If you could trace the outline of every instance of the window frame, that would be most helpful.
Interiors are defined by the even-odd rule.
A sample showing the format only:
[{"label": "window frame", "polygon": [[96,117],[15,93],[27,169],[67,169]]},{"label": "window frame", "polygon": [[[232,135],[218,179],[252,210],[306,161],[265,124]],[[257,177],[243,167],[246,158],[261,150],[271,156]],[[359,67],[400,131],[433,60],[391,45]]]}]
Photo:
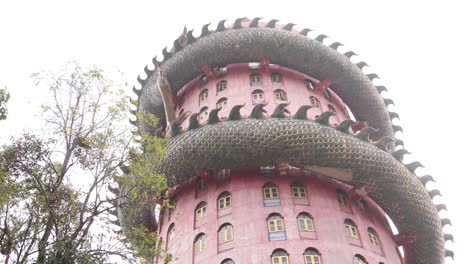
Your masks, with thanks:
[{"label": "window frame", "polygon": [[[321,264],[321,255],[319,251],[313,248],[309,248],[305,250],[303,254],[304,258],[304,263],[307,264]],[[307,259],[310,258],[310,260]],[[312,252],[314,253],[311,253]]]},{"label": "window frame", "polygon": [[227,81],[227,80],[222,79],[224,80],[219,81],[216,85],[216,93],[219,93],[227,89],[228,82]]},{"label": "window frame", "polygon": [[203,253],[207,248],[207,237],[205,233],[201,233],[196,236],[196,237],[193,244],[194,244],[194,254],[197,255]]},{"label": "window frame", "polygon": [[198,221],[206,217],[207,215],[207,203],[203,201],[197,205],[197,206],[195,210],[195,217],[196,221]]},{"label": "window frame", "polygon": [[249,75],[250,86],[259,86],[263,85],[262,79],[262,75],[259,73],[256,72]]},{"label": "window frame", "polygon": [[230,192],[224,191],[226,192],[222,192],[218,197],[217,203],[218,205],[218,210],[223,210],[231,207],[232,205],[232,196]]},{"label": "window frame", "polygon": [[265,101],[265,94],[263,90],[257,89],[258,90],[254,90],[251,94],[252,104],[254,105],[262,103]]},{"label": "window frame", "polygon": [[219,229],[218,230],[218,243],[220,244],[229,242],[234,240],[234,234],[233,227],[230,223],[226,223],[222,225],[221,225]]},{"label": "window frame", "polygon": [[358,254],[356,254],[355,256],[354,254],[353,260],[353,264],[366,264],[368,263],[366,259],[362,256]]},{"label": "window frame", "polygon": [[346,219],[344,223],[346,237],[349,238],[359,240],[359,234],[357,225],[351,220],[350,219]]},{"label": "window frame", "polygon": [[272,214],[268,217],[267,221],[268,225],[268,229],[269,233],[276,232],[285,232],[284,220],[282,216],[278,214]]},{"label": "window frame", "polygon": [[312,108],[316,108],[321,109],[321,104],[319,99],[315,96],[310,96],[309,99],[310,103],[312,107]]},{"label": "window frame", "polygon": [[[262,188],[263,194],[263,198],[267,200],[270,199],[279,199],[279,192],[278,187],[276,184],[272,183],[269,182],[269,183],[264,184]],[[275,191],[276,193],[276,197],[274,197]],[[271,197],[266,197],[269,195]]]},{"label": "window frame", "polygon": [[[314,222],[313,217],[308,214],[303,212],[304,213],[300,213],[297,218],[298,224],[298,228],[300,232],[315,232],[315,226]],[[301,227],[301,223],[304,227],[304,228]]]},{"label": "window frame", "polygon": [[222,97],[224,98],[219,99],[216,104],[216,108],[222,110],[223,110],[227,109],[228,99],[226,97]]},{"label": "window frame", "polygon": [[380,242],[379,237],[377,233],[374,228],[369,227],[367,231],[368,231],[368,236],[371,243],[373,245],[377,247],[380,247]]},{"label": "window frame", "polygon": [[281,89],[278,89],[274,91],[274,93],[275,101],[279,101],[283,102],[289,100],[287,99],[287,95],[286,91],[285,91]]},{"label": "window frame", "polygon": [[201,191],[206,189],[208,187],[208,183],[202,178],[200,177],[197,179],[196,186],[197,191]]},{"label": "window frame", "polygon": [[337,110],[336,107],[331,104],[328,104],[327,108],[328,106],[328,111],[330,111],[336,114],[337,114]]},{"label": "window frame", "polygon": [[306,189],[304,185],[300,183],[294,183],[291,185],[291,189],[292,197],[295,199],[303,199],[307,198],[307,193]]},{"label": "window frame", "polygon": [[336,190],[336,195],[337,201],[341,208],[342,207],[347,207],[348,205],[348,198],[347,194],[343,190],[339,189]]},{"label": "window frame", "polygon": [[279,73],[279,72],[275,72],[271,74],[271,79],[273,83],[281,83],[283,82],[283,78],[282,74]]},{"label": "window frame", "polygon": [[199,95],[199,104],[200,104],[204,101],[208,99],[209,93],[208,89],[206,88],[202,90]]},{"label": "window frame", "polygon": [[271,256],[271,258],[272,264],[289,264],[289,255],[285,250],[281,249],[276,249]]}]

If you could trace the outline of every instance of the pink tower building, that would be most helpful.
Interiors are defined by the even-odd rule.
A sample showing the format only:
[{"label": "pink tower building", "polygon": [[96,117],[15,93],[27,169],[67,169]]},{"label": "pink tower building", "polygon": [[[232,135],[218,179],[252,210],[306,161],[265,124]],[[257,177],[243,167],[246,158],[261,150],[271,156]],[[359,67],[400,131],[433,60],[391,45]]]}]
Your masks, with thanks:
[{"label": "pink tower building", "polygon": [[[444,241],[452,236],[442,234],[442,226],[450,222],[446,219],[439,219],[438,212],[443,205],[432,205],[432,197],[438,194],[436,190],[426,191],[425,184],[433,178],[416,176],[414,172],[420,163],[403,164],[402,160],[406,152],[401,141],[394,136],[401,128],[391,123],[398,115],[386,109],[393,101],[379,95],[386,87],[373,85],[372,80],[376,75],[362,73],[363,62],[355,64],[349,60],[354,52],[337,52],[340,43],[323,45],[324,34],[312,39],[307,37],[308,29],[296,29],[293,24],[277,25],[275,20],[263,23],[258,20],[238,19],[229,27],[222,20],[213,31],[206,24],[198,38],[186,31],[176,40],[171,51],[163,50],[164,60],[155,62],[156,71],[147,70],[147,80],[139,79],[144,88],[134,91],[139,95],[138,110],[151,112],[160,118],[159,129],[152,129],[141,121],[136,122],[139,132],[155,134],[169,139],[168,153],[158,168],[166,174],[170,188],[166,194],[176,206],[161,210],[157,224],[148,228],[158,231],[162,249],[154,263],[195,264],[342,264],[444,263],[444,256],[453,256],[453,252],[444,250]],[[394,223],[396,232],[392,232],[389,219]]]}]

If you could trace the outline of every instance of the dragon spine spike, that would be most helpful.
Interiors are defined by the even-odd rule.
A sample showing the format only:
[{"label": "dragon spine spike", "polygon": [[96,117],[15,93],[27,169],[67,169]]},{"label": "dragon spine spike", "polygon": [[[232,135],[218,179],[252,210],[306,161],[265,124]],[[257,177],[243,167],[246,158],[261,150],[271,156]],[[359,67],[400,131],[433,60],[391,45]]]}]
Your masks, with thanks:
[{"label": "dragon spine spike", "polygon": [[451,221],[451,220],[447,218],[443,218],[442,220],[441,218],[441,225],[444,226],[448,225],[452,226]]},{"label": "dragon spine spike", "polygon": [[263,108],[267,105],[265,104],[258,104],[253,107],[251,112],[250,117],[251,118],[259,119],[264,118],[264,114],[262,113],[266,112]]},{"label": "dragon spine spike", "polygon": [[189,119],[189,125],[188,130],[195,129],[199,127],[200,126],[198,120],[199,113],[195,113],[191,115]]},{"label": "dragon spine spike", "polygon": [[139,82],[142,87],[146,84],[146,80],[141,78],[139,74],[137,77],[137,81]]},{"label": "dragon spine spike", "polygon": [[379,78],[380,80],[380,78],[377,74],[373,73],[369,74],[367,74],[367,76],[371,81],[377,78]]},{"label": "dragon spine spike", "polygon": [[420,167],[424,168],[424,167],[419,161],[415,161],[408,164],[405,164],[405,166],[408,170],[414,174],[416,169]]},{"label": "dragon spine spike", "polygon": [[429,196],[433,199],[435,196],[442,196],[440,190],[436,189],[428,191]]},{"label": "dragon spine spike", "polygon": [[436,204],[435,206],[439,212],[443,210],[447,211],[447,208],[445,204]]},{"label": "dragon spine spike", "polygon": [[180,45],[179,39],[175,39],[177,40],[174,40],[173,44],[174,50],[174,52],[177,52],[181,50],[182,48],[181,43]]},{"label": "dragon spine spike", "polygon": [[336,131],[337,130],[343,133],[348,134],[349,134],[349,130],[351,126],[352,125],[356,122],[350,119],[347,119],[343,121],[336,127]]},{"label": "dragon spine spike", "polygon": [[395,112],[388,112],[391,119],[398,118],[396,119],[400,119],[399,114]]},{"label": "dragon spine spike", "polygon": [[273,113],[270,117],[275,118],[284,118],[286,117],[285,113],[288,112],[290,112],[284,107],[286,107],[290,104],[288,103],[280,103],[282,104],[278,104]]},{"label": "dragon spine spike", "polygon": [[186,36],[187,38],[187,44],[190,44],[194,43],[197,39],[193,36],[193,30],[189,30],[191,31],[188,31]]},{"label": "dragon spine spike", "polygon": [[330,45],[328,46],[331,48],[335,50],[337,50],[339,46],[343,46],[343,44],[339,42],[335,42]]},{"label": "dragon spine spike", "polygon": [[250,28],[254,28],[258,27],[258,24],[259,20],[263,19],[261,17],[257,17],[253,19],[252,19],[251,23],[249,25]]},{"label": "dragon spine spike", "polygon": [[343,55],[347,57],[349,59],[353,56],[358,55],[356,53],[352,51],[349,51],[343,54]]},{"label": "dragon spine spike", "polygon": [[225,26],[225,22],[228,20],[225,19],[220,21],[219,20],[216,30],[216,32],[220,32],[226,30]]},{"label": "dragon spine spike", "polygon": [[275,28],[276,27],[276,23],[280,20],[274,19],[273,19],[269,21],[265,27],[271,28]]},{"label": "dragon spine spike", "polygon": [[157,61],[157,56],[156,56],[152,58],[152,62],[155,68],[153,71],[154,71],[159,67],[160,63],[161,62]]},{"label": "dragon spine spike", "polygon": [[359,139],[366,142],[369,142],[370,135],[378,131],[378,130],[372,127],[368,126],[367,126],[359,132],[356,136]]},{"label": "dragon spine spike", "polygon": [[393,130],[395,133],[399,131],[402,132],[403,132],[403,128],[401,126],[393,125],[392,126]]},{"label": "dragon spine spike", "polygon": [[163,56],[163,61],[166,61],[173,55],[167,51],[167,47],[166,47],[162,50]]},{"label": "dragon spine spike", "polygon": [[296,24],[292,23],[289,23],[285,25],[282,29],[284,30],[291,31]]},{"label": "dragon spine spike", "polygon": [[388,91],[386,87],[384,86],[375,86],[379,93],[382,93],[384,91]]},{"label": "dragon spine spike", "polygon": [[323,40],[326,38],[328,38],[328,36],[324,34],[322,34],[318,35],[315,39],[315,40],[321,42],[319,43],[323,43]]},{"label": "dragon spine spike", "polygon": [[132,91],[138,96],[140,96],[142,92],[142,89],[139,89],[139,90],[135,88],[137,87],[133,86]]},{"label": "dragon spine spike", "polygon": [[444,234],[444,239],[445,241],[449,241],[454,242],[454,236],[451,234]]},{"label": "dragon spine spike", "polygon": [[238,29],[242,28],[242,21],[246,18],[240,18],[236,19],[233,25],[232,29]]},{"label": "dragon spine spike", "polygon": [[307,111],[313,107],[309,105],[303,105],[298,109],[293,117],[294,119],[307,120]]},{"label": "dragon spine spike", "polygon": [[334,115],[335,115],[335,113],[331,111],[325,111],[318,117],[314,120],[314,121],[318,123],[326,126],[330,126],[329,121],[330,117]]},{"label": "dragon spine spike", "polygon": [[307,36],[308,32],[312,31],[312,30],[308,28],[304,28],[304,29],[300,31],[301,36],[302,35]]},{"label": "dragon spine spike", "polygon": [[454,261],[454,252],[450,250],[446,249],[445,252],[445,257],[447,258],[449,257],[453,259]]},{"label": "dragon spine spike", "polygon": [[219,122],[218,112],[222,109],[219,108],[214,108],[216,109],[211,110],[209,114],[208,120],[208,124],[215,124]]},{"label": "dragon spine spike", "polygon": [[432,182],[436,182],[435,181],[431,175],[425,175],[420,177],[419,178],[419,179],[424,186],[430,181]]},{"label": "dragon spine spike", "polygon": [[170,127],[171,125],[171,129],[170,131],[171,137],[173,137],[177,136],[180,132],[180,124],[179,120],[176,119],[172,121]]},{"label": "dragon spine spike", "polygon": [[393,157],[399,161],[402,161],[403,160],[403,156],[407,154],[411,154],[406,149],[402,148],[403,149],[399,149],[391,153]]},{"label": "dragon spine spike", "polygon": [[390,105],[395,105],[393,100],[388,98],[384,98],[383,100],[385,105],[387,106]]},{"label": "dragon spine spike", "polygon": [[200,37],[201,38],[206,36],[210,34],[212,32],[209,29],[209,25],[212,23],[207,23],[209,24],[205,24],[202,28],[202,31]]},{"label": "dragon spine spike", "polygon": [[398,146],[400,146],[404,147],[404,141],[400,139],[396,139],[395,141],[395,145]]},{"label": "dragon spine spike", "polygon": [[129,119],[129,123],[133,125],[133,126],[137,126],[137,122],[135,120]]},{"label": "dragon spine spike", "polygon": [[358,68],[362,70],[364,68],[362,67],[369,66],[366,62],[360,61],[362,62],[359,62],[355,64]]},{"label": "dragon spine spike", "polygon": [[375,142],[371,143],[375,146],[385,151],[388,151],[388,145],[389,143],[394,141],[393,138],[386,136],[384,136]]},{"label": "dragon spine spike", "polygon": [[241,118],[240,109],[246,105],[244,104],[242,105],[236,105],[232,107],[227,120],[229,121],[236,120],[240,120]]},{"label": "dragon spine spike", "polygon": [[154,71],[149,70],[148,66],[147,64],[144,68],[144,70],[147,75],[148,78],[153,72]]}]

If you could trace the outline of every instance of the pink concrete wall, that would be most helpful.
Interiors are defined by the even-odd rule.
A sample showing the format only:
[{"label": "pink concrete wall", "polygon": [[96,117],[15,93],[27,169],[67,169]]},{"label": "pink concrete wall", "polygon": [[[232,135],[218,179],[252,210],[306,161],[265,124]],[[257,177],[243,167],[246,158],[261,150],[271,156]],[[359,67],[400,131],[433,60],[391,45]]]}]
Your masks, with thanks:
[{"label": "pink concrete wall", "polygon": [[[165,242],[169,226],[175,223],[175,236],[167,246],[167,250],[173,255],[173,264],[183,264],[192,263],[216,264],[227,258],[231,258],[237,263],[262,264],[271,263],[270,257],[274,249],[282,248],[289,253],[289,263],[304,263],[303,253],[306,248],[313,247],[319,250],[324,264],[352,263],[353,255],[359,254],[365,257],[369,263],[401,263],[389,226],[383,215],[383,211],[369,198],[364,198],[369,207],[368,214],[363,214],[355,201],[349,200],[349,208],[341,208],[337,201],[336,194],[337,187],[349,192],[350,187],[318,175],[305,175],[300,174],[269,177],[261,176],[258,169],[231,171],[231,177],[227,184],[219,184],[214,177],[210,178],[207,188],[197,194],[194,183],[176,194],[177,208],[169,216],[167,212],[161,215],[159,233]],[[282,241],[269,241],[266,218],[272,213],[278,213],[283,216],[287,239]],[[277,206],[264,207],[262,187],[266,182],[272,182],[278,185],[281,205]],[[297,221],[297,215],[302,212],[308,212],[314,219],[316,233],[300,237]],[[217,230],[224,222],[234,225],[234,240],[228,245],[218,245]],[[299,204],[293,201],[290,185],[294,182],[299,182],[305,185],[308,202]],[[351,219],[358,226],[360,241],[347,241],[343,224],[345,219]],[[207,249],[193,259],[193,243],[196,236],[203,231],[207,236]],[[194,210],[202,200],[208,204],[206,220],[199,226],[194,226]],[[217,207],[217,196],[226,190],[232,193],[232,207],[218,212]],[[368,226],[375,229],[380,239],[381,247],[376,247],[370,243],[367,233]]]},{"label": "pink concrete wall", "polygon": [[[255,71],[250,69],[248,63],[228,65],[227,73],[223,76],[217,77],[209,77],[206,83],[197,78],[183,87],[181,91],[178,95],[178,103],[176,111],[177,115],[182,112],[198,113],[204,106],[211,110],[216,108],[216,103],[222,98],[228,98],[228,104],[227,109],[219,112],[219,117],[223,118],[227,117],[232,106],[236,105],[245,104],[241,111],[242,116],[248,116],[253,108],[252,95],[253,91],[259,89],[264,92],[267,112],[271,114],[280,102],[275,100],[274,93],[275,89],[283,89],[287,94],[287,99],[291,104],[287,107],[293,115],[299,107],[303,105],[310,105],[310,96],[315,96],[320,101],[321,105],[320,109],[314,108],[308,111],[308,118],[313,119],[322,112],[327,111],[330,103],[337,111],[337,115],[329,120],[332,125],[337,125],[339,122],[349,118],[345,109],[345,105],[341,99],[329,89],[330,99],[327,99],[322,93],[318,93],[307,88],[305,84],[306,79],[310,80],[316,84],[318,80],[296,71],[275,65],[270,65],[269,71],[261,70]],[[250,86],[250,80],[249,75],[255,72],[262,74],[262,80],[263,84],[259,86]],[[225,80],[228,82],[226,90],[216,93],[216,85],[220,80]],[[283,83],[278,83],[272,82],[271,77],[271,73],[280,73],[283,78]],[[208,89],[208,98],[200,103],[199,96],[204,89]],[[187,128],[188,124],[188,117],[182,124],[183,129]]]}]

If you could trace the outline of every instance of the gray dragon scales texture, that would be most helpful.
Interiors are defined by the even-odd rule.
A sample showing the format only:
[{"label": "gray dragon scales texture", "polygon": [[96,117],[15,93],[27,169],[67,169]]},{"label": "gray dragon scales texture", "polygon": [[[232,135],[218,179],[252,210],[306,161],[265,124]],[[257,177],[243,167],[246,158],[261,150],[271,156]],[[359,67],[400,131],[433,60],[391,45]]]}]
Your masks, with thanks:
[{"label": "gray dragon scales texture", "polygon": [[[215,31],[210,30],[208,24],[204,26],[199,37],[194,37],[190,30],[174,41],[174,47],[171,51],[163,50],[164,60],[153,59],[155,70],[145,67],[147,79],[137,78],[143,88],[134,90],[139,99],[133,102],[138,110],[152,113],[160,119],[160,126],[165,130],[166,118],[163,99],[157,85],[159,78],[164,78],[169,82],[174,96],[187,83],[203,73],[202,68],[245,62],[257,62],[266,57],[271,63],[290,68],[316,78],[331,81],[330,88],[349,106],[357,120],[367,121],[369,127],[355,135],[348,130],[353,121],[347,119],[335,128],[328,126],[329,113],[325,112],[315,120],[306,119],[307,106],[302,107],[291,118],[282,114],[288,105],[280,105],[271,116],[263,115],[261,105],[253,109],[250,118],[241,118],[238,112],[242,106],[233,107],[228,119],[224,121],[218,120],[216,111],[210,114],[209,124],[199,125],[195,115],[187,131],[179,131],[177,119],[172,122],[172,133],[167,154],[158,169],[167,175],[169,185],[173,186],[189,179],[200,169],[216,169],[274,165],[279,161],[286,161],[297,167],[321,167],[334,168],[344,175],[342,181],[353,186],[365,186],[369,196],[381,206],[395,224],[401,237],[415,238],[414,242],[404,244],[405,259],[407,263],[424,264],[432,263],[437,264],[444,263],[445,257],[453,257],[453,252],[445,249],[445,240],[452,240],[452,235],[443,233],[442,227],[451,222],[447,219],[440,219],[438,213],[446,205],[433,205],[432,198],[441,193],[437,190],[425,190],[426,183],[433,180],[430,175],[419,177],[414,174],[416,168],[423,166],[418,162],[403,164],[403,156],[408,153],[403,147],[403,142],[395,137],[395,132],[403,130],[392,123],[392,119],[398,118],[398,114],[387,110],[387,106],[394,103],[391,99],[383,99],[380,94],[387,87],[374,85],[372,81],[378,75],[363,73],[361,69],[366,66],[365,62],[353,63],[349,59],[356,54],[350,51],[342,54],[336,50],[341,44],[336,42],[328,46],[323,44],[325,34],[312,39],[307,36],[310,29],[293,30],[294,24],[278,25],[276,19],[262,25],[259,18],[248,20],[240,18],[231,25],[225,25],[225,20],[219,22]],[[140,134],[157,134],[157,130],[138,120],[130,122],[136,125]]]}]

